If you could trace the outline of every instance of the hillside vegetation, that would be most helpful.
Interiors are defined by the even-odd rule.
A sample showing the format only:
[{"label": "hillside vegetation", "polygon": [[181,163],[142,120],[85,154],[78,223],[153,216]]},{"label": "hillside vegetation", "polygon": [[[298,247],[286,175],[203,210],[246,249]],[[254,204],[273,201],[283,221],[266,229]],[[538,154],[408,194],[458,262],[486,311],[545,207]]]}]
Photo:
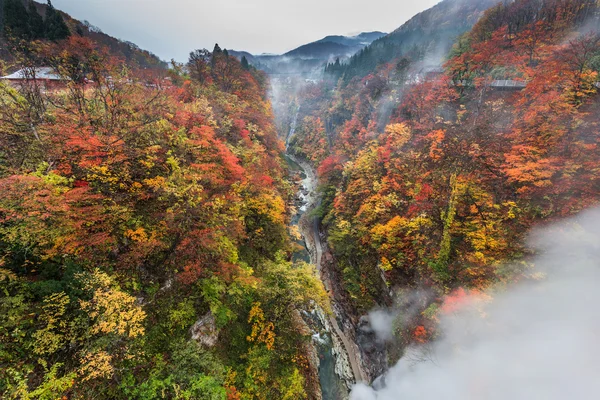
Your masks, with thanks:
[{"label": "hillside vegetation", "polygon": [[[281,78],[277,86],[244,55],[219,48],[193,50],[186,65],[172,62],[168,70],[154,55],[101,33],[98,28],[73,20],[52,7],[18,0],[3,0],[3,57],[8,71],[24,70],[22,83],[0,81],[0,397],[8,399],[101,399],[320,400],[319,358],[309,322],[318,315],[345,339],[331,345],[346,375],[376,377],[397,360],[409,345],[426,343],[440,336],[438,321],[471,295],[486,297],[489,287],[501,289],[525,280],[539,279],[523,239],[526,231],[600,203],[600,4],[595,0],[445,0],[347,61],[329,65],[324,80]],[[314,267],[292,256],[298,252],[297,199],[299,184],[289,177],[285,146],[275,126],[273,107],[286,131],[291,120],[298,122],[287,151],[304,171],[317,170],[320,196],[300,191],[311,203],[300,224],[308,227],[327,292]],[[398,309],[392,339],[378,340],[365,315],[374,308]],[[33,77],[37,67],[48,66],[61,78],[48,87]]]},{"label": "hillside vegetation", "polygon": [[[437,309],[446,296],[464,295],[465,290],[481,291],[498,284],[508,284],[528,276],[530,270],[523,244],[523,235],[531,226],[578,212],[599,202],[599,102],[598,95],[600,64],[599,10],[596,1],[564,0],[521,0],[489,8],[469,33],[460,37],[452,48],[443,73],[427,77],[417,74],[427,49],[397,58],[371,71],[365,78],[308,87],[302,95],[304,117],[292,146],[294,152],[318,166],[323,202],[320,212],[348,299],[362,312],[389,302],[389,289],[433,291],[434,295],[422,300],[421,312],[397,334],[405,344],[433,336]],[[526,87],[499,91],[491,84],[496,80],[524,81]]]},{"label": "hillside vegetation", "polygon": [[214,52],[198,51],[186,68],[176,63],[167,78],[164,71],[143,69],[89,38],[71,34],[65,41],[27,41],[27,51],[12,53],[17,65],[27,68],[35,64],[50,65],[62,77],[64,87],[46,92],[33,78],[16,88],[0,82],[0,397],[8,399],[102,398],[107,399],[245,399],[306,398],[307,350],[310,338],[298,311],[328,306],[324,291],[311,266],[288,262],[293,247],[288,230],[291,191],[282,157],[283,145],[277,138],[263,74],[249,69],[217,47]]},{"label": "hillside vegetation", "polygon": [[98,28],[85,21],[81,22],[54,8],[50,0],[47,4],[42,4],[29,0],[3,0],[0,4],[0,59],[7,63],[6,67],[10,70],[14,69],[11,51],[17,49],[31,40],[62,40],[72,35],[86,37],[103,46],[110,49],[111,54],[120,56],[126,60],[128,64],[138,66],[142,68],[165,68],[166,64],[153,54],[140,48],[133,43],[119,40],[104,33]]}]

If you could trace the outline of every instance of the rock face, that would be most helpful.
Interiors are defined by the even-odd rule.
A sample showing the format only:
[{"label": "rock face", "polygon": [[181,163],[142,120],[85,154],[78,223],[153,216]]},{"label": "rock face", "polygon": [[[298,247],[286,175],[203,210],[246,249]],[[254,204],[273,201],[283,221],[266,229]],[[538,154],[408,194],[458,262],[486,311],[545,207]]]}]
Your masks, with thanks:
[{"label": "rock face", "polygon": [[335,373],[340,378],[349,390],[356,382],[346,349],[340,339],[335,333],[333,328],[330,323],[330,321],[321,309],[317,309],[317,315],[322,325],[331,336],[332,342],[332,351],[335,361]]},{"label": "rock face", "polygon": [[[320,361],[317,349],[314,343],[311,341],[303,344],[303,352],[308,360],[308,367],[304,374],[306,381],[308,400],[322,400],[323,397],[321,391],[319,379],[319,371]],[[293,310],[293,321],[295,329],[303,335],[306,336],[310,336],[313,332],[298,310]]]},{"label": "rock face", "polygon": [[369,373],[371,377],[377,377],[382,375],[389,368],[388,359],[388,349],[385,342],[377,338],[377,336],[370,323],[369,317],[366,315],[360,318],[357,331],[356,332],[356,339],[363,356],[365,363],[369,368]]},{"label": "rock face", "polygon": [[210,312],[202,317],[192,326],[190,330],[192,339],[196,341],[200,344],[206,347],[213,347],[217,344],[218,338],[219,333],[216,324],[216,320],[213,314]]}]

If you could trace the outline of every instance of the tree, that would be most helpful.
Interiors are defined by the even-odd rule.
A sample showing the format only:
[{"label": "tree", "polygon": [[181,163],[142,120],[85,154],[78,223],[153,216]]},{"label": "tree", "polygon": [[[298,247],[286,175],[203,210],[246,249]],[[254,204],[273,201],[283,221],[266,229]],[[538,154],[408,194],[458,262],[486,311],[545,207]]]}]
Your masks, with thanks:
[{"label": "tree", "polygon": [[41,15],[37,11],[36,5],[34,1],[30,0],[28,5],[29,19],[29,30],[30,38],[35,40],[43,38],[45,34],[45,30],[44,21]]},{"label": "tree", "polygon": [[208,62],[211,57],[211,55],[209,51],[205,49],[199,49],[190,53],[187,65],[188,70],[191,78],[196,80],[201,83],[203,83],[209,78],[210,74],[210,68]]},{"label": "tree", "polygon": [[247,56],[242,56],[241,63],[242,67],[246,70],[249,70],[250,68],[249,63],[246,57]]},{"label": "tree", "polygon": [[48,0],[48,3],[46,11],[45,30],[45,35],[47,39],[54,41],[63,40],[70,36],[70,31],[63,18],[59,11],[55,9],[50,0]]},{"label": "tree", "polygon": [[6,0],[3,11],[5,20],[4,29],[5,36],[9,36],[21,38],[28,36],[29,32],[29,16],[25,7],[21,0]]}]

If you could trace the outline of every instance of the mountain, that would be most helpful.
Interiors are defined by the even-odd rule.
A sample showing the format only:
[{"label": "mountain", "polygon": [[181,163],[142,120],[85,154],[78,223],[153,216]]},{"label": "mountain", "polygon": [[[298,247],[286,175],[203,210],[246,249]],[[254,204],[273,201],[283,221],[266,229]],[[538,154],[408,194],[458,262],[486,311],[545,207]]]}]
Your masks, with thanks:
[{"label": "mountain", "polygon": [[383,32],[376,31],[374,32],[363,32],[358,35],[354,36],[344,36],[334,35],[328,36],[314,43],[329,42],[337,43],[349,46],[363,45],[367,45],[378,39],[387,35],[387,34]]},{"label": "mountain", "polygon": [[[290,198],[295,183],[289,177],[267,96],[268,82],[264,73],[250,68],[221,50],[195,60],[194,70],[141,68],[138,57],[147,53],[64,16],[68,31],[65,39],[32,42],[27,23],[19,25],[19,18],[10,19],[11,26],[19,28],[19,48],[10,47],[18,64],[22,59],[52,64],[54,71],[27,68],[19,82],[0,80],[0,399],[310,399],[306,394],[319,391],[317,358],[311,361],[309,329],[299,326],[300,310],[312,313],[316,306],[328,309],[327,294],[311,266],[292,262],[290,254],[298,248],[288,222],[296,212]],[[19,12],[8,15],[29,15],[12,0]]]},{"label": "mountain", "polygon": [[309,43],[301,46],[281,55],[253,55],[244,51],[229,51],[230,54],[238,58],[246,57],[251,64],[258,68],[270,73],[285,74],[307,74],[321,68],[326,61],[333,61],[337,58],[343,59],[347,59],[355,54],[375,40],[384,37],[386,33],[376,31],[374,32],[364,32],[354,36],[331,35],[314,42]]},{"label": "mountain", "polygon": [[[446,0],[364,49],[345,66],[337,63],[327,68],[347,79],[330,79],[295,96],[294,136],[288,141],[288,153],[313,165],[318,174],[322,201],[317,211],[330,253],[321,257],[329,263],[321,266],[335,283],[331,292],[359,322],[354,329],[371,377],[383,374],[394,357],[403,354],[408,345],[425,343],[439,336],[437,321],[470,294],[497,287],[502,291],[512,283],[534,278],[530,255],[541,248],[527,248],[526,232],[535,228],[547,230],[548,223],[597,206],[600,196],[599,149],[600,81],[600,4],[595,0],[520,0],[503,2]],[[374,345],[365,313],[390,306],[397,318],[388,326],[396,344]],[[415,359],[437,359],[436,353],[411,354],[394,370],[404,373]],[[352,398],[365,399],[411,398],[408,394],[385,391]],[[393,373],[381,380],[383,384],[399,380]]]},{"label": "mountain", "polygon": [[424,58],[429,57],[428,64],[439,64],[458,37],[471,29],[487,9],[501,2],[500,0],[444,0],[433,7],[416,15],[400,27],[391,33],[376,40],[351,58],[344,69],[345,77],[364,76],[374,70],[380,65],[407,54],[412,53]]},{"label": "mountain", "polygon": [[304,45],[283,55],[289,57],[312,58],[322,59],[326,60],[336,56],[339,57],[350,56],[360,49],[360,47],[346,45],[339,43],[326,41],[320,42],[322,41]]},{"label": "mountain", "polygon": [[355,36],[347,36],[331,35],[317,41],[299,47],[284,54],[285,56],[302,57],[330,59],[333,57],[347,57],[354,54],[364,47],[370,44],[374,41],[386,35],[384,32],[365,32]]}]

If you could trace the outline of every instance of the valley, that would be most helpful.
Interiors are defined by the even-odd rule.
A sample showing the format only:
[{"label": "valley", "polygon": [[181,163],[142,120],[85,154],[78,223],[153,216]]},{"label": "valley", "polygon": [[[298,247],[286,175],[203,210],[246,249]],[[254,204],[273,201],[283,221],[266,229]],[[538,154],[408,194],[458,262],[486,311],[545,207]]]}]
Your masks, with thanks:
[{"label": "valley", "polygon": [[220,47],[190,49],[189,60],[167,62],[132,43],[120,40],[55,8],[52,2],[1,0],[0,29],[0,397],[8,399],[391,400],[401,398],[562,399],[567,392],[578,398],[592,398],[597,389],[598,327],[593,308],[597,297],[600,183],[600,6],[596,0],[444,0],[411,18],[388,34],[379,31],[327,36],[279,55],[257,55]]}]

